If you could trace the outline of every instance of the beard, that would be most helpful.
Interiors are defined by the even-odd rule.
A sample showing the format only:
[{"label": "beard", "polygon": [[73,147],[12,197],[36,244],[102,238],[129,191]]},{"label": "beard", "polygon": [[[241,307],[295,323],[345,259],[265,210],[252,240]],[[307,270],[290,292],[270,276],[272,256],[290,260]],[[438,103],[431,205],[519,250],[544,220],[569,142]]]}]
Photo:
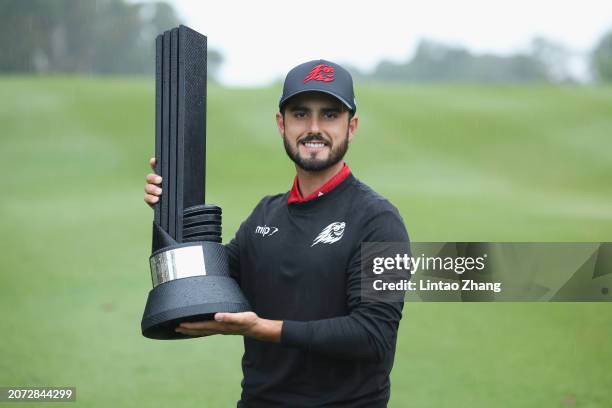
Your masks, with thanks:
[{"label": "beard", "polygon": [[333,166],[342,160],[348,150],[349,144],[349,132],[347,128],[346,137],[337,146],[332,145],[330,152],[327,159],[317,159],[314,154],[310,157],[304,157],[300,155],[299,148],[299,143],[302,142],[318,142],[316,141],[327,143],[323,137],[319,134],[309,135],[298,142],[295,147],[291,146],[287,140],[286,136],[283,132],[283,143],[287,154],[292,161],[300,168],[306,171],[316,172],[325,170]]}]

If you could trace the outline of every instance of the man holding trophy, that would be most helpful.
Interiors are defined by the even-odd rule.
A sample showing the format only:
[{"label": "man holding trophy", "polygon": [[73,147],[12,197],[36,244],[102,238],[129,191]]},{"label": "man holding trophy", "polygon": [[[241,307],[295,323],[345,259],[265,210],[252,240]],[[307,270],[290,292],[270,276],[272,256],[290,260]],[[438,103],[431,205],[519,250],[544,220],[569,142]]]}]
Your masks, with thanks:
[{"label": "man holding trophy", "polygon": [[[355,177],[343,159],[359,126],[351,74],[339,65],[325,60],[315,60],[296,66],[286,76],[275,119],[286,153],[295,164],[296,174],[290,192],[264,197],[241,225],[234,238],[225,245],[231,277],[237,282],[252,311],[215,313],[211,320],[178,322],[175,331],[181,335],[198,337],[219,334],[244,336],[242,395],[237,407],[386,407],[390,396],[390,374],[394,358],[397,334],[403,306],[400,302],[361,302],[361,242],[408,242],[408,236],[401,216],[394,206]],[[159,174],[146,175],[145,202],[155,208],[166,185]],[[154,171],[157,164],[154,157],[150,163]]]}]

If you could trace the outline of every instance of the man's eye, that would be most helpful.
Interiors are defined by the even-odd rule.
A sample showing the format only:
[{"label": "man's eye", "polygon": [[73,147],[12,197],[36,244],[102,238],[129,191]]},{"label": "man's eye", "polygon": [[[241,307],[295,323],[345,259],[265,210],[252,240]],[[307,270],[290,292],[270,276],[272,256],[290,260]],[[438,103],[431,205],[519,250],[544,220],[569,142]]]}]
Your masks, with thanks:
[{"label": "man's eye", "polygon": [[328,119],[333,119],[337,118],[338,114],[335,112],[328,112],[324,114],[324,117]]},{"label": "man's eye", "polygon": [[294,112],[294,117],[298,118],[302,118],[305,117],[305,112],[301,112],[297,111],[299,112]]}]

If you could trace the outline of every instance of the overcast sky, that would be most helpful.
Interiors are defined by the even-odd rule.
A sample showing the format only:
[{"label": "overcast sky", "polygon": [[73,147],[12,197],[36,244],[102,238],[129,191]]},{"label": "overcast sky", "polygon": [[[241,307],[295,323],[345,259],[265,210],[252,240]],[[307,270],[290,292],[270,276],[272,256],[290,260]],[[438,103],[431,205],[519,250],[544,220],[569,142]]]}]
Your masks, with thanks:
[{"label": "overcast sky", "polygon": [[604,32],[612,28],[612,1],[588,0],[565,2],[557,0],[535,0],[489,1],[473,0],[451,1],[400,1],[380,0],[360,1],[328,0],[286,1],[266,0],[244,1],[170,0],[185,23],[208,37],[209,46],[222,52],[225,59],[221,74],[221,81],[228,86],[260,86],[282,77],[291,67],[308,60],[322,58],[351,64],[365,70],[371,70],[381,58],[401,62],[410,58],[419,39],[426,38],[464,46],[475,52],[493,52],[505,54],[527,49],[531,38],[540,35],[562,43],[578,54],[588,52]]}]

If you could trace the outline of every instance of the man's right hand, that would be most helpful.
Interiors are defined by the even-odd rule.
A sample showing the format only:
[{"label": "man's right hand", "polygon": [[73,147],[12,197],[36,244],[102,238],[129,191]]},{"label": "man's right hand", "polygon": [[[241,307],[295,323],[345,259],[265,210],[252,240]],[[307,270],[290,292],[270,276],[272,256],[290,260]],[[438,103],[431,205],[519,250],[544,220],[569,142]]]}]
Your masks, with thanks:
[{"label": "man's right hand", "polygon": [[146,178],[146,182],[144,190],[144,200],[152,209],[158,201],[162,193],[161,185],[162,181],[162,177],[154,173],[155,169],[156,163],[156,158],[151,158],[149,162],[153,173],[147,174]]}]

